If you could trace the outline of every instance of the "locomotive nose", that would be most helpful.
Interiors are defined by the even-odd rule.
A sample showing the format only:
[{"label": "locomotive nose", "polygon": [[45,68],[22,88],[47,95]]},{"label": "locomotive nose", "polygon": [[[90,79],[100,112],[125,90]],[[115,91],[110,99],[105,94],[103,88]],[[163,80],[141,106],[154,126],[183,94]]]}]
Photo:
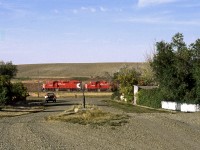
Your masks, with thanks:
[{"label": "locomotive nose", "polygon": [[77,88],[81,89],[81,83],[77,83],[76,87],[77,85]]}]

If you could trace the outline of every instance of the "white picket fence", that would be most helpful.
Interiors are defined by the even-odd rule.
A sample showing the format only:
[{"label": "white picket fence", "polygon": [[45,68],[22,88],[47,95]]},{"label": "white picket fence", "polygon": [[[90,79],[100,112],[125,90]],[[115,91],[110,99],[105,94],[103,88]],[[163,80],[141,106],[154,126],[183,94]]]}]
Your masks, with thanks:
[{"label": "white picket fence", "polygon": [[163,109],[174,110],[185,112],[196,112],[200,111],[200,107],[199,104],[194,104],[180,103],[167,101],[163,101],[162,100],[161,105]]}]

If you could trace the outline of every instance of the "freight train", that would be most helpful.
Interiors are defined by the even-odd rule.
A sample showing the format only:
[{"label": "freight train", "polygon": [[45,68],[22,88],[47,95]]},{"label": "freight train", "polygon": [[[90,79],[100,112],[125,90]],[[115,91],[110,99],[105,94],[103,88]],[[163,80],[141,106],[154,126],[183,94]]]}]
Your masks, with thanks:
[{"label": "freight train", "polygon": [[70,80],[64,81],[66,80],[60,80],[58,81],[48,81],[44,84],[42,86],[43,91],[81,91],[83,89],[86,91],[106,91],[110,90],[110,83],[106,81],[93,81],[86,83],[83,85],[82,86],[82,82],[78,80]]}]

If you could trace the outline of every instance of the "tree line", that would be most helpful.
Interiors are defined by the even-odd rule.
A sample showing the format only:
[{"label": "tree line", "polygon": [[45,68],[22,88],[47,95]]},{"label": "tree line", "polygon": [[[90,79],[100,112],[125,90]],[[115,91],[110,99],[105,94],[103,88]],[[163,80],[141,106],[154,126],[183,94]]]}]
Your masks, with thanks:
[{"label": "tree line", "polygon": [[[142,83],[140,82],[145,80],[146,84],[144,85],[158,85],[158,88],[153,90],[148,91],[142,90],[138,96],[140,100],[144,103],[148,103],[150,107],[151,103],[146,101],[155,101],[155,103],[160,103],[161,100],[194,103],[200,103],[200,39],[197,39],[195,42],[188,45],[185,43],[183,34],[177,33],[172,37],[171,42],[162,41],[155,43],[155,52],[152,57],[148,63],[150,67],[150,71],[146,72],[143,68],[143,72],[139,72],[134,69],[123,68],[118,72],[114,74],[113,79],[115,83],[119,84],[119,88],[114,92],[120,94],[124,93],[126,98],[130,101],[133,99],[133,85]],[[157,107],[160,106],[156,104]]]}]

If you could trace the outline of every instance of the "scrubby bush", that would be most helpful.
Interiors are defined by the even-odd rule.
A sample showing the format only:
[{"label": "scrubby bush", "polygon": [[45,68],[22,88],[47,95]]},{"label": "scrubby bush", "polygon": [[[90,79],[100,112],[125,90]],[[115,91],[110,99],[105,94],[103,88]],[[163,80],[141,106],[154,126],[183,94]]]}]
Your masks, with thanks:
[{"label": "scrubby bush", "polygon": [[113,82],[116,85],[118,85],[118,88],[113,91],[114,92],[113,95],[114,98],[118,98],[123,94],[125,99],[130,102],[132,101],[134,96],[133,91],[133,86],[138,83],[139,76],[140,74],[133,68],[129,68],[125,66],[126,67],[121,68],[118,72],[114,73]]}]

